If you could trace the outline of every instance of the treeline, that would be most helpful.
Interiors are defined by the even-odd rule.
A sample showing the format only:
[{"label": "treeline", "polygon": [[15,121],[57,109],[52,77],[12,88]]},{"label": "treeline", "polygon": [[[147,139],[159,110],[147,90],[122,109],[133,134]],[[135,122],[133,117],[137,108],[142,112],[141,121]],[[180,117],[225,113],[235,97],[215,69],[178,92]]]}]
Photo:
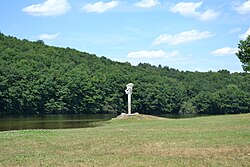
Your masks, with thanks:
[{"label": "treeline", "polygon": [[0,33],[0,115],[9,114],[34,114],[79,113],[118,113],[127,111],[127,96],[124,91],[127,83],[131,82],[135,85],[133,90],[132,103],[132,110],[140,113],[155,114],[169,113],[180,114],[194,113],[205,114],[250,113],[250,75],[246,73],[236,73],[230,74],[228,70],[223,70],[216,72],[205,72],[207,73],[195,72],[181,71],[167,67],[155,66],[148,64],[140,64],[137,66],[132,66],[128,63],[121,63],[112,61],[104,57],[100,58],[94,55],[68,48],[62,48],[45,45],[43,41],[39,40],[35,42],[31,42],[27,40],[21,40]]}]

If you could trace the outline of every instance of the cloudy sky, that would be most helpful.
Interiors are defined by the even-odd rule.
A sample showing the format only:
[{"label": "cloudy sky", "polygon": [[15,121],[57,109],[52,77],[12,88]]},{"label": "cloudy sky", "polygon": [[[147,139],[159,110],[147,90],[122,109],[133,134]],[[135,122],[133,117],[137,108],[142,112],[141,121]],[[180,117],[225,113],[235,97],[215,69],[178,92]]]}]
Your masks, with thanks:
[{"label": "cloudy sky", "polygon": [[34,41],[40,39],[49,45],[74,48],[78,50],[96,54],[98,56],[104,56],[116,61],[127,62],[136,65],[140,62],[144,62],[157,65],[167,66],[181,70],[197,71],[216,71],[222,69],[226,69],[233,72],[238,71],[242,71],[241,64],[235,54],[239,40],[246,38],[247,34],[250,34],[250,0],[151,0],[42,0],[2,0],[0,3],[0,31],[5,34]]}]

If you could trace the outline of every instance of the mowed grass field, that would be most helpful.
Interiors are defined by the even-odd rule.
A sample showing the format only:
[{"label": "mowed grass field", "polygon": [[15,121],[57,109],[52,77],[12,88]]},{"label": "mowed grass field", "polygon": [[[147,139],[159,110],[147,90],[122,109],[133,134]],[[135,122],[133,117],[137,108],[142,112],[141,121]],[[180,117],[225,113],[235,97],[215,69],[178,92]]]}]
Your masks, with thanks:
[{"label": "mowed grass field", "polygon": [[97,166],[129,167],[144,166],[161,167],[170,166],[174,166],[178,167],[183,166],[237,166],[250,166],[250,114],[243,114],[241,115],[235,115],[213,116],[184,119],[163,119],[142,115],[125,119],[114,119],[94,128],[51,130],[24,130],[18,131],[0,132],[0,166],[84,166],[88,167]]}]

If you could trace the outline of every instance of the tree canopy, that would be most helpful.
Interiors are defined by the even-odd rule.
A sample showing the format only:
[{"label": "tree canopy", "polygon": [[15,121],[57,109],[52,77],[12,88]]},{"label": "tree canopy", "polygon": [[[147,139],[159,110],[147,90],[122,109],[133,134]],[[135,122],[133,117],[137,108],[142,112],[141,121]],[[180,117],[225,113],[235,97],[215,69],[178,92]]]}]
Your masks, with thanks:
[{"label": "tree canopy", "polygon": [[244,71],[246,72],[250,72],[250,35],[244,40],[240,40],[239,44],[238,45],[238,52],[236,54],[238,58],[239,58],[243,65],[242,66]]},{"label": "tree canopy", "polygon": [[221,70],[217,72],[198,72],[180,71],[172,68],[159,66],[157,67],[146,63],[142,63],[137,66],[133,66],[128,63],[115,62],[103,57],[98,57],[95,55],[69,48],[62,48],[45,45],[43,41],[39,41],[31,42],[27,40],[22,40],[0,33],[0,115],[9,114],[41,114],[74,113],[118,113],[127,111],[127,97],[124,91],[127,83],[134,83],[132,102],[132,111],[137,112],[151,114],[160,114],[169,113],[176,114],[180,113],[185,114],[189,113],[212,114],[239,113],[246,113],[250,112],[250,76],[246,73],[231,73],[226,70]]}]

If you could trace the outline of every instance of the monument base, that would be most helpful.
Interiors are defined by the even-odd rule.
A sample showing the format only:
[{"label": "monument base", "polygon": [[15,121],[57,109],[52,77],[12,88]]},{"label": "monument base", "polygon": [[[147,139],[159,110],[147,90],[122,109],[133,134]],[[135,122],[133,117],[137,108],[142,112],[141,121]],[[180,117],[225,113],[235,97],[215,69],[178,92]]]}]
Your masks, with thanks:
[{"label": "monument base", "polygon": [[125,113],[121,113],[121,115],[119,115],[115,118],[118,119],[123,119],[132,118],[136,118],[140,116],[141,115],[137,112],[135,113],[129,114]]},{"label": "monument base", "polygon": [[122,113],[121,114],[120,116],[135,116],[140,114],[137,112],[135,113],[130,114]]}]

